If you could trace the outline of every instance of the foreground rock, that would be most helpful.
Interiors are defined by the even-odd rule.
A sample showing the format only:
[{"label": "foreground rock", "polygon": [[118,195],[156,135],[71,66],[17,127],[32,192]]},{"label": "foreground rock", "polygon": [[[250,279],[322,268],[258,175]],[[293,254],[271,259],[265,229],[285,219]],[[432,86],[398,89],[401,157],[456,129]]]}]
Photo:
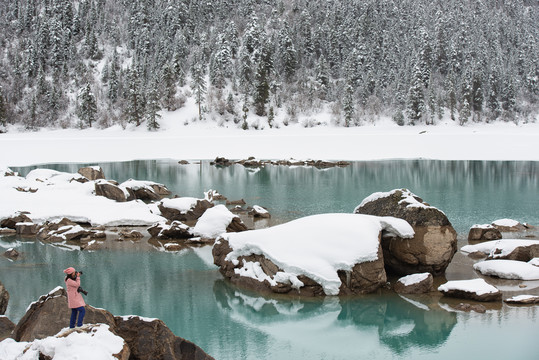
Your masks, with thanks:
[{"label": "foreground rock", "polygon": [[502,293],[495,287],[486,283],[486,281],[482,279],[474,279],[472,280],[461,280],[449,281],[446,283],[439,286],[438,290],[445,296],[457,298],[474,300],[483,302],[500,301],[502,298]]},{"label": "foreground rock", "polygon": [[399,237],[383,236],[382,243],[385,264],[387,269],[400,275],[405,275],[423,272],[429,272],[435,275],[442,275],[451,261],[457,249],[457,235],[446,215],[441,211],[429,205],[407,189],[402,189],[384,193],[375,193],[363,200],[361,204],[353,212],[357,214],[367,214],[379,216],[392,216],[406,220],[412,227],[415,233],[414,237],[410,239],[403,239]]},{"label": "foreground rock", "polygon": [[[108,311],[101,309],[97,309],[87,305],[83,328],[92,329],[96,326],[86,324],[105,324],[113,334],[118,336],[124,340],[130,354],[129,359],[139,359],[143,360],[158,359],[213,359],[201,349],[191,342],[174,335],[162,321],[157,319],[147,319],[135,316],[121,317],[115,317]],[[45,339],[55,335],[67,326],[69,322],[70,311],[67,306],[66,292],[63,288],[59,287],[42,297],[30,306],[27,312],[17,325],[13,333],[13,338],[20,342],[33,342],[37,339]],[[97,349],[104,344],[97,344]]]},{"label": "foreground rock", "polygon": [[[10,339],[1,344],[5,352],[15,355],[14,359],[24,358],[25,359],[68,359],[72,358],[91,359],[113,359],[126,360],[130,359],[130,350],[126,342],[122,338],[115,334],[109,326],[104,324],[88,324],[73,329],[65,328],[55,335],[42,339],[38,339],[31,342],[22,342],[18,343]],[[87,353],[90,349],[91,354]]]},{"label": "foreground rock", "polygon": [[501,239],[502,235],[500,231],[491,224],[487,224],[483,225],[473,225],[470,229],[468,236],[468,241],[488,241]]},{"label": "foreground rock", "polygon": [[0,283],[0,315],[4,315],[6,311],[9,300],[9,294],[7,290],[1,282]]},{"label": "foreground rock", "polygon": [[103,171],[101,167],[97,166],[91,166],[87,167],[79,168],[78,173],[85,177],[89,180],[94,180],[105,179],[105,176]]},{"label": "foreground rock", "polygon": [[360,294],[372,292],[385,285],[387,281],[380,242],[382,231],[404,238],[413,236],[413,231],[409,224],[401,219],[350,214],[323,214],[303,218],[265,229],[222,235],[216,242],[213,248],[214,263],[220,267],[220,272],[235,284],[261,292],[285,293],[306,296],[315,296],[349,294]]}]

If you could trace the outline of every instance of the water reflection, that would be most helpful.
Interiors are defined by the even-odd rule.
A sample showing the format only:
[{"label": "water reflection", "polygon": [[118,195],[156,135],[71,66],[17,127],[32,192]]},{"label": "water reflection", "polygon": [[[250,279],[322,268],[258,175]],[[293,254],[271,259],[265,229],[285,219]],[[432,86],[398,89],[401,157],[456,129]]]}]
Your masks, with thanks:
[{"label": "water reflection", "polygon": [[256,330],[288,342],[297,351],[312,351],[319,354],[325,352],[345,357],[356,357],[376,354],[378,358],[392,355],[401,355],[414,348],[427,350],[437,348],[447,341],[452,330],[458,322],[456,313],[446,311],[439,307],[427,305],[402,298],[395,294],[369,295],[352,299],[340,299],[336,297],[328,297],[322,300],[275,298],[266,298],[234,287],[224,280],[217,280],[213,288],[215,299],[220,308],[234,320]]}]

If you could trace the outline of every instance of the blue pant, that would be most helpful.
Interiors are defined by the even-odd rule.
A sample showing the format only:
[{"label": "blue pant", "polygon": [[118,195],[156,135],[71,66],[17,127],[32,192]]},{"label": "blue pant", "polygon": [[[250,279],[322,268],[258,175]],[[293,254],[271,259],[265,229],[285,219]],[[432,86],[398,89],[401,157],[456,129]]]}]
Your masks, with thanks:
[{"label": "blue pant", "polygon": [[[78,327],[82,326],[83,319],[85,315],[85,308],[83,305],[82,307],[76,308],[72,308],[72,310],[70,322],[70,328],[74,328],[76,321]],[[78,315],[78,323],[77,320],[77,313]]]}]

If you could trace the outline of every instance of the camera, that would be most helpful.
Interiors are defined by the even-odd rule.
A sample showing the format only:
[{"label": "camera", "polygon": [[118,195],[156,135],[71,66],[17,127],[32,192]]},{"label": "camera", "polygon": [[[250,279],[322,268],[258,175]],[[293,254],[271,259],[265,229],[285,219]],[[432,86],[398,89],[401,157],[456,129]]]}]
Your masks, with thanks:
[{"label": "camera", "polygon": [[83,271],[78,271],[78,274],[81,275],[83,274]]},{"label": "camera", "polygon": [[79,286],[77,290],[78,292],[83,294],[87,296],[88,292],[83,289],[83,288]]}]

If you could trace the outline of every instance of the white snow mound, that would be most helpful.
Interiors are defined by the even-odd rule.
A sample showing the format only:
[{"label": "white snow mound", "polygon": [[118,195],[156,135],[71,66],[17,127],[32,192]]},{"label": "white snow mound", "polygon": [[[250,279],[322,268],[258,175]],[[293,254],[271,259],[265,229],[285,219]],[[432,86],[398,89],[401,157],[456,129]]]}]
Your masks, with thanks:
[{"label": "white snow mound", "polygon": [[505,279],[530,280],[539,280],[539,268],[531,264],[525,262],[510,260],[488,260],[474,264],[473,268],[484,275],[495,276]]},{"label": "white snow mound", "polygon": [[[321,285],[326,295],[338,295],[341,282],[337,274],[338,270],[351,270],[355,264],[378,260],[379,234],[383,230],[403,238],[410,238],[414,236],[414,232],[409,223],[404,220],[391,217],[382,217],[354,214],[322,214],[302,218],[269,228],[235,233],[227,233],[221,237],[228,241],[232,250],[225,259],[239,265],[238,257],[254,254],[263,255],[285,271],[278,276],[282,278],[288,278],[292,286],[298,286],[297,275],[304,275],[312,279]],[[239,273],[244,276],[249,276],[263,282],[264,278],[260,273],[256,264],[245,263]]]},{"label": "white snow mound", "polygon": [[198,220],[193,230],[193,233],[198,236],[209,238],[215,238],[226,231],[226,229],[230,224],[232,220],[236,217],[225,205],[218,205],[206,210]]},{"label": "white snow mound", "polygon": [[438,287],[438,291],[443,291],[458,290],[467,292],[472,293],[476,293],[477,295],[481,295],[491,293],[496,293],[500,291],[497,288],[489,284],[483,279],[477,278],[478,279],[466,280],[458,280],[448,281],[447,283],[443,284]]}]

